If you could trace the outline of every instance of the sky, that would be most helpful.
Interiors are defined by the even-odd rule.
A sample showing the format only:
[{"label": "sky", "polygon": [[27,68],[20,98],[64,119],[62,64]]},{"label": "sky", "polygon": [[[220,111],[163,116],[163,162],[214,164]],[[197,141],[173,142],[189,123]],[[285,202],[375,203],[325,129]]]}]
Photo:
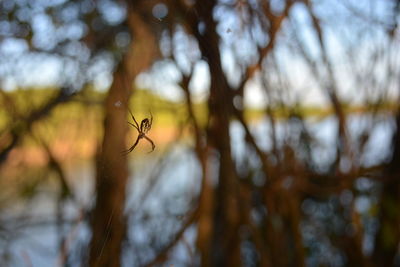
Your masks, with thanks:
[{"label": "sky", "polygon": [[[59,29],[53,25],[49,16],[38,7],[31,18],[32,28],[34,29],[33,44],[44,52],[31,52],[26,40],[8,36],[0,41],[0,74],[2,86],[6,90],[12,90],[18,87],[45,86],[52,86],[72,80],[78,88],[84,82],[73,78],[79,76],[82,66],[88,66],[88,74],[98,90],[107,90],[112,82],[113,59],[111,54],[106,52],[91,57],[89,50],[78,41],[86,34],[85,25],[73,19],[77,16],[72,7],[64,9],[60,17],[67,22]],[[327,24],[325,38],[330,58],[334,64],[334,69],[342,97],[351,99],[358,95],[357,85],[349,67],[344,44],[360,41],[358,54],[353,55],[360,67],[367,66],[372,48],[376,45],[386,42],[375,37],[383,37],[377,28],[370,30],[360,37],[355,35],[364,31],[365,20],[369,19],[378,21],[382,17],[387,16],[387,9],[383,1],[369,1],[375,5],[364,5],[348,0],[332,1],[324,0],[315,5],[315,11],[322,19],[323,26]],[[139,87],[148,88],[172,100],[181,100],[183,96],[177,84],[181,77],[180,71],[186,69],[190,62],[194,62],[194,75],[189,87],[198,101],[206,99],[209,85],[209,73],[207,63],[195,52],[188,55],[175,50],[178,60],[178,66],[170,60],[157,61],[150,70],[138,76],[136,82]],[[276,41],[274,56],[277,60],[276,69],[272,69],[267,75],[273,80],[279,79],[276,73],[282,73],[292,91],[291,97],[300,99],[302,103],[314,105],[327,105],[327,98],[324,92],[320,90],[307,66],[299,55],[293,52],[290,30],[290,21],[285,21]],[[222,39],[221,52],[222,65],[231,84],[237,84],[240,76],[238,61],[251,61],[257,51],[254,43],[249,41],[247,34],[231,10],[222,5],[215,10],[216,17],[221,17],[217,29]],[[299,35],[307,46],[311,56],[317,59],[320,55],[316,35],[311,29],[311,21],[302,5],[295,5],[289,14],[298,26]],[[248,106],[264,107],[266,103],[266,95],[261,85],[261,73],[246,84],[244,104]],[[121,23],[126,14],[125,10],[111,1],[100,1],[100,13],[110,25]],[[386,63],[391,60],[394,68],[398,67],[400,60],[399,53],[393,53],[392,58],[376,63],[381,65],[380,79],[387,79]],[[56,38],[65,38],[69,40],[62,56],[46,53],[54,47]],[[183,34],[178,35],[179,41],[174,49],[186,51],[184,46],[193,48],[192,40]],[[153,6],[153,14],[160,22],[168,14],[168,10],[163,4]],[[256,26],[254,32],[258,43],[265,43],[267,37]],[[0,34],[8,31],[13,24],[0,21]],[[353,8],[368,13],[369,17],[354,18]],[[126,38],[119,37],[121,45],[127,45]],[[391,94],[398,92],[394,85]],[[352,16],[349,24],[348,16]],[[181,42],[183,47],[178,47]]]}]

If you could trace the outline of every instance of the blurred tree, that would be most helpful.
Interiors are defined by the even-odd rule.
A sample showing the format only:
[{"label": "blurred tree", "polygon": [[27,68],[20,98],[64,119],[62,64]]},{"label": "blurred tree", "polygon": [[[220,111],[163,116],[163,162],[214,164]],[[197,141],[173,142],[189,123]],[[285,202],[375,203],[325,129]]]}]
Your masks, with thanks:
[{"label": "blurred tree", "polygon": [[[179,243],[188,250],[187,265],[215,266],[384,266],[399,266],[400,214],[396,208],[400,200],[399,167],[400,152],[399,67],[398,40],[399,1],[324,1],[290,0],[281,1],[207,0],[200,1],[170,0],[93,1],[89,0],[61,1],[17,1],[5,0],[0,3],[0,75],[2,82],[1,98],[8,118],[0,134],[0,163],[5,163],[10,153],[29,134],[35,135],[32,127],[62,103],[76,99],[92,86],[107,89],[104,105],[103,137],[96,156],[96,199],[90,217],[91,238],[87,257],[81,261],[92,266],[121,266],[129,255],[135,255],[138,266],[172,263]],[[125,138],[128,131],[126,117],[135,78],[143,72],[163,72],[156,64],[161,62],[176,71],[186,106],[187,126],[192,132],[195,145],[187,144],[194,152],[200,171],[200,191],[185,197],[185,208],[179,209],[179,198],[164,202],[155,218],[158,224],[152,224],[148,214],[135,217],[140,212],[127,206],[128,160],[121,152],[126,149]],[[35,107],[26,96],[27,107],[19,105],[8,91],[21,86],[35,85],[30,77],[42,75],[37,70],[43,61],[50,65],[49,85],[57,86],[56,94]],[[246,99],[252,89],[251,84],[261,90],[262,106],[258,112],[262,118],[261,127],[246,118]],[[193,98],[200,65],[207,67],[201,79],[206,88],[207,114],[197,114]],[[48,156],[50,166],[59,176],[61,200],[70,193],[62,167],[47,144],[38,137]],[[149,239],[146,246],[139,242],[135,243],[129,232],[132,216]],[[371,153],[383,144],[376,144],[378,130],[392,134],[392,145],[379,155]],[[309,111],[311,97],[316,97],[323,107]],[[156,182],[151,179],[143,196],[149,195]],[[191,229],[195,229],[195,240],[186,241]],[[161,167],[157,177],[170,167],[168,163]],[[155,198],[171,200],[155,191]],[[329,131],[329,138],[323,138],[321,131]],[[68,263],[68,253],[64,253],[63,262]],[[162,86],[167,88],[165,80],[161,79]],[[317,117],[324,117],[322,121],[312,120]]]},{"label": "blurred tree", "polygon": [[138,74],[148,68],[157,56],[157,41],[147,23],[143,18],[147,10],[134,1],[129,1],[127,9],[127,21],[134,39],[115,72],[113,81],[105,101],[104,138],[97,160],[96,191],[97,195],[96,202],[92,217],[92,236],[90,256],[89,262],[91,266],[120,266],[120,256],[122,252],[122,245],[126,232],[124,209],[126,200],[125,195],[128,173],[126,156],[122,153],[125,149],[125,137],[127,133],[126,113],[134,79]]}]

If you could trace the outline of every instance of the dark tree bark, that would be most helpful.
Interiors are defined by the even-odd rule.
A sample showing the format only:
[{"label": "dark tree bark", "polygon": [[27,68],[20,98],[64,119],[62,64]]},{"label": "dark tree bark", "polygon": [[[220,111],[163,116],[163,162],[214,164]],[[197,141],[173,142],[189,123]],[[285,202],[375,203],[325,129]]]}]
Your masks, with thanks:
[{"label": "dark tree bark", "polygon": [[213,234],[211,247],[207,248],[211,251],[210,263],[207,258],[202,259],[202,266],[241,266],[238,230],[239,225],[238,194],[238,182],[235,171],[235,165],[232,158],[231,151],[229,128],[229,121],[232,115],[232,110],[231,91],[221,66],[221,60],[219,50],[219,37],[216,31],[216,23],[213,18],[213,8],[217,2],[210,0],[208,1],[198,1],[196,7],[199,17],[199,21],[203,21],[205,25],[205,32],[200,32],[198,27],[193,29],[203,56],[207,61],[209,66],[211,82],[210,85],[210,95],[208,100],[209,116],[208,141],[211,147],[215,148],[219,155],[219,174],[218,185],[215,191],[215,202]]},{"label": "dark tree bark", "polygon": [[158,55],[157,40],[140,12],[140,7],[137,2],[128,2],[128,24],[134,38],[129,50],[115,72],[113,82],[106,99],[105,104],[104,135],[101,149],[98,154],[97,163],[96,187],[97,197],[91,220],[92,234],[89,259],[90,266],[121,266],[120,260],[123,241],[126,235],[126,219],[123,212],[125,206],[126,186],[128,177],[127,158],[122,152],[126,149],[125,138],[127,131],[127,121],[126,117],[128,104],[132,89],[132,83],[137,75],[148,67]]},{"label": "dark tree bark", "polygon": [[393,148],[393,152],[391,160],[388,166],[384,178],[385,181],[381,195],[379,217],[379,229],[375,238],[375,247],[373,256],[376,266],[399,266],[399,262],[395,265],[395,258],[398,253],[398,246],[400,238],[400,212],[398,208],[398,203],[400,203],[400,110],[398,110],[396,118],[396,126],[397,128],[392,140]]},{"label": "dark tree bark", "polygon": [[122,243],[125,233],[125,221],[123,213],[125,198],[125,187],[128,175],[127,162],[126,157],[121,154],[125,147],[124,139],[127,129],[125,116],[126,112],[123,108],[119,108],[114,104],[123,99],[125,105],[130,94],[130,90],[124,84],[125,73],[121,64],[114,75],[114,81],[107,97],[105,107],[104,135],[102,148],[98,156],[97,163],[96,189],[97,195],[96,206],[92,215],[92,230],[93,234],[91,242],[90,261],[90,266],[120,266],[120,256]]}]

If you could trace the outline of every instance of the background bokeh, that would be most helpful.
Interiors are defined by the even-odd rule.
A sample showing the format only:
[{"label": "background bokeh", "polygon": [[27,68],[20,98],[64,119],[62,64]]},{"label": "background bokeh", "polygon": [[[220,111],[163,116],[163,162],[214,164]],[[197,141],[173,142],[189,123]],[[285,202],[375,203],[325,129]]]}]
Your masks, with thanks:
[{"label": "background bokeh", "polygon": [[[399,21],[400,1],[394,0],[262,0],[32,0],[2,0],[0,7],[0,266],[400,266],[400,104],[400,48]],[[130,110],[139,124],[146,118],[154,117],[147,136],[157,147],[152,153],[150,141],[142,138],[131,154],[123,154],[137,140],[138,131],[128,123],[134,123]]]}]

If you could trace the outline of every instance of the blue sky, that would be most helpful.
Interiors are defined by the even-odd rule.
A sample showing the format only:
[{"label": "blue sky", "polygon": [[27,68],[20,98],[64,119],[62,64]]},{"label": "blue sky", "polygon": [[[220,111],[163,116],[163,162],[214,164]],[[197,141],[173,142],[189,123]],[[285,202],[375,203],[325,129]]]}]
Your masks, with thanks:
[{"label": "blue sky", "polygon": [[[66,8],[62,16],[68,23],[56,29],[49,18],[39,6],[31,19],[34,31],[33,44],[44,52],[31,52],[25,40],[8,36],[0,42],[0,73],[3,89],[10,90],[18,87],[41,86],[53,86],[72,79],[79,88],[79,81],[75,78],[81,70],[81,66],[88,66],[88,73],[97,88],[104,91],[111,85],[113,64],[112,55],[105,52],[92,58],[89,50],[78,41],[86,32],[85,25],[75,20],[73,9]],[[371,28],[368,20],[381,23],[387,15],[387,2],[372,0],[363,2],[346,0],[333,1],[324,0],[315,3],[315,12],[321,19],[325,32],[324,38],[327,44],[329,57],[332,61],[341,96],[346,99],[355,99],[360,92],[354,88],[358,85],[353,76],[346,49],[351,46],[359,48],[352,51],[354,63],[361,69],[369,64],[370,55],[378,45],[384,47],[390,44],[380,25]],[[206,99],[209,82],[208,66],[201,58],[192,39],[179,33],[176,37],[183,41],[174,47],[178,60],[178,67],[168,59],[155,63],[151,70],[137,77],[138,86],[149,88],[173,100],[182,98],[182,91],[177,87],[180,77],[180,70],[184,70],[194,63],[194,74],[190,87],[195,97],[200,100]],[[318,86],[311,72],[299,54],[294,52],[289,20],[283,24],[273,55],[277,62],[274,67],[270,62],[266,66],[267,75],[272,81],[284,79],[291,91],[286,97],[306,103],[324,105],[328,102],[326,96]],[[222,64],[231,84],[237,84],[240,79],[240,62],[250,62],[257,55],[256,48],[234,11],[221,5],[215,11],[215,16],[221,18],[217,29],[221,37],[221,54]],[[315,33],[312,29],[310,19],[303,5],[297,4],[291,9],[290,18],[296,23],[299,36],[304,42],[310,55],[317,60],[321,56]],[[266,104],[266,95],[260,84],[261,74],[257,74],[246,86],[245,104],[260,107]],[[393,52],[399,49],[393,48],[381,57],[388,57],[380,61],[374,73],[381,80],[387,79],[387,72],[399,70],[399,53]],[[110,24],[117,24],[125,17],[124,9],[110,1],[100,1],[103,12],[100,12]],[[54,47],[55,38],[62,38],[70,40],[63,57],[46,52]],[[252,31],[253,36],[258,43],[266,43],[268,37],[256,25]],[[164,6],[158,5],[153,8],[153,15],[162,22],[162,18],[167,11]],[[0,25],[0,32],[6,32],[12,25],[2,21]],[[390,85],[390,94],[395,96],[398,92],[396,86]],[[391,60],[392,70],[386,67]],[[358,12],[369,16],[355,16]],[[121,37],[121,42],[126,39]]]}]

